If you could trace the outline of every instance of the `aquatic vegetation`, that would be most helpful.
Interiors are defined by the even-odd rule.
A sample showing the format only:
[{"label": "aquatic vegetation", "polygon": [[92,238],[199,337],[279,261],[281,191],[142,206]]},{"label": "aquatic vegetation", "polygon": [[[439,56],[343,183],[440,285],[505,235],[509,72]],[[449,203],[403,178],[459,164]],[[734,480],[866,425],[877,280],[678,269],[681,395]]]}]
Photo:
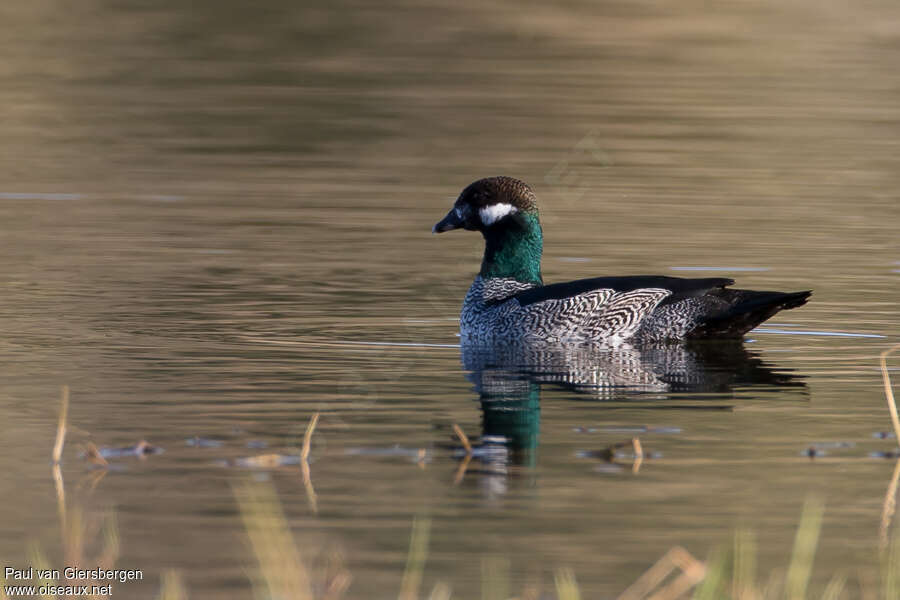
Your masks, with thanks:
[{"label": "aquatic vegetation", "polygon": [[250,545],[257,560],[259,575],[252,580],[256,598],[279,598],[287,600],[305,600],[313,598],[309,574],[295,543],[285,516],[273,488],[245,484],[234,489]]},{"label": "aquatic vegetation", "polygon": [[176,571],[168,571],[163,575],[160,593],[157,600],[187,600],[188,596],[187,589],[180,574]]},{"label": "aquatic vegetation", "polygon": [[[689,598],[697,600],[804,600],[814,598],[829,600],[858,597],[889,599],[900,598],[900,534],[890,535],[900,478],[899,460],[885,495],[879,536],[880,550],[867,564],[850,566],[823,579],[814,577],[815,560],[822,543],[820,538],[825,512],[824,502],[810,497],[803,507],[786,568],[778,568],[766,574],[758,573],[758,538],[748,529],[736,530],[731,546],[715,550],[703,562],[678,545],[669,550],[617,598],[623,600],[670,600]],[[306,600],[339,600],[345,596],[353,579],[340,554],[330,555],[326,561],[312,561],[301,552],[279,500],[271,484],[247,482],[234,487],[234,494],[257,569],[251,580],[255,596],[261,599]],[[65,441],[69,394],[64,388],[56,440],[52,454],[65,564],[112,568],[120,555],[119,538],[113,515],[92,520],[81,507],[68,508],[59,463]],[[507,558],[490,554],[482,559],[481,597],[494,600],[545,598],[580,600],[583,595],[573,570],[563,567],[553,570],[553,595],[541,590],[539,584],[516,582]],[[420,516],[413,519],[408,549],[399,584],[398,600],[449,600],[454,597],[450,583],[442,580],[423,590],[430,548],[432,518]],[[311,507],[316,512],[316,499],[309,470],[312,435],[318,422],[318,413],[309,422],[300,452],[290,464],[299,464]],[[190,594],[177,570],[162,575],[159,600],[186,600]],[[616,443],[584,457],[617,459],[618,448],[633,447],[635,473],[646,454],[637,438]],[[464,454],[455,482],[462,481],[469,461],[480,450],[458,425],[452,426]],[[887,402],[894,421],[897,411],[885,359],[900,345],[883,352],[881,362]],[[37,569],[51,566],[44,552],[35,544],[30,550],[30,563]],[[821,442],[809,447],[819,453],[822,447],[840,449],[854,446],[846,442]],[[100,533],[99,554],[86,558],[86,547]],[[91,471],[95,486],[106,470]],[[104,454],[95,448],[94,460],[105,462]],[[266,459],[252,466],[269,469]],[[645,427],[637,431],[648,433],[655,429]],[[0,587],[0,599],[8,596]]]},{"label": "aquatic vegetation", "polygon": [[[857,582],[847,574],[861,572],[849,570],[835,573],[821,589],[811,585],[814,562],[818,547],[825,507],[821,501],[811,497],[803,507],[787,569],[777,569],[763,578],[757,577],[757,536],[745,529],[735,531],[733,547],[714,551],[706,562],[697,559],[682,547],[673,547],[619,596],[617,600],[672,600],[691,597],[695,600],[802,600],[817,598],[833,600],[849,597],[848,584]],[[293,600],[339,599],[350,585],[351,577],[342,565],[327,572],[314,572],[301,557],[274,489],[268,484],[246,483],[234,489],[250,545],[260,569],[253,583],[256,597],[263,599],[279,598]],[[428,557],[431,519],[417,516],[412,523],[409,548],[398,594],[398,600],[419,600]],[[532,586],[524,585],[522,594],[515,596],[510,592],[517,584],[511,580],[509,565],[502,557],[488,556],[482,562],[482,597],[500,599],[537,597]],[[881,558],[880,599],[900,598],[900,539],[895,538]],[[555,599],[560,600],[580,600],[582,595],[572,569],[560,568],[554,574]],[[446,582],[438,581],[426,597],[432,600],[453,598],[452,587]]]},{"label": "aquatic vegetation", "polygon": [[[695,600],[805,600],[809,598],[833,600],[852,596],[848,585],[855,582],[861,590],[867,584],[862,581],[866,567],[834,573],[821,589],[812,583],[815,559],[819,546],[825,507],[819,499],[809,498],[803,507],[787,569],[777,569],[761,579],[757,573],[758,551],[756,536],[745,528],[735,532],[732,548],[713,551],[707,562],[699,561],[683,548],[673,547],[619,596],[619,600],[672,600],[691,597]],[[236,491],[248,537],[260,568],[260,580],[254,583],[258,598],[339,598],[350,582],[350,574],[341,570],[340,586],[328,582],[315,586],[310,585],[310,576],[289,533],[289,527],[273,489],[268,486],[247,484]],[[419,517],[413,521],[408,554],[398,597],[402,600],[418,600],[427,562],[431,520]],[[900,598],[900,540],[896,535],[890,544],[883,544],[880,556],[872,563],[879,564],[880,581],[878,598],[886,599]],[[482,563],[482,598],[509,598],[513,586],[508,563],[499,557],[487,557]],[[554,579],[557,600],[579,600],[582,596],[573,571],[562,567],[556,571]],[[892,517],[900,470],[899,461],[886,496],[881,535],[885,541]],[[449,583],[437,582],[428,597],[432,600],[448,600],[453,597]],[[453,426],[468,459],[473,451],[473,446],[461,428]],[[525,586],[518,598],[544,597],[531,587]],[[292,590],[298,595],[274,594],[273,590]],[[884,366],[886,390],[890,390],[890,379]],[[887,391],[888,404],[893,405],[893,395]],[[639,446],[635,444],[635,456],[642,454]],[[340,587],[341,594],[333,593]]]}]

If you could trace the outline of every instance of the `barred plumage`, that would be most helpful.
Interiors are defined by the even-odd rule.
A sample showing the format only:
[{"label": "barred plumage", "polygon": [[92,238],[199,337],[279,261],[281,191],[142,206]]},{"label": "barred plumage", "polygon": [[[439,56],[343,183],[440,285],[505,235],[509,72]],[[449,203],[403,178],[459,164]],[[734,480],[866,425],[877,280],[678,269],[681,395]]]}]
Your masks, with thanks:
[{"label": "barred plumage", "polygon": [[481,269],[465,298],[461,316],[461,335],[464,341],[482,344],[523,342],[555,343],[564,342],[617,343],[622,341],[647,342],[706,337],[739,337],[777,312],[805,304],[811,291],[789,293],[726,289],[734,281],[723,278],[690,279],[659,276],[637,276],[594,278],[544,286],[540,269],[543,240],[535,195],[527,183],[508,177],[491,177],[474,182],[465,188],[446,217],[433,227],[435,233],[461,228],[480,231],[486,243]]},{"label": "barred plumage", "polygon": [[644,319],[661,301],[672,293],[668,290],[652,288],[621,292],[606,287],[558,299],[549,299],[523,306],[515,296],[522,291],[536,287],[510,278],[485,278],[477,276],[465,298],[460,321],[462,338],[468,342],[491,343],[508,341],[581,342],[599,341],[614,342],[632,337]]}]

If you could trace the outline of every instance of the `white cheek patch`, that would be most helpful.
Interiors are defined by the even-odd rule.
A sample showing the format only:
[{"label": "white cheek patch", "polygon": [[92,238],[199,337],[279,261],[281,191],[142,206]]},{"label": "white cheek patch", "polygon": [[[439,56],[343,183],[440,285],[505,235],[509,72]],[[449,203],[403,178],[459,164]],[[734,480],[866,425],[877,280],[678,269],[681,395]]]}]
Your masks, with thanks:
[{"label": "white cheek patch", "polygon": [[513,205],[506,203],[497,203],[479,209],[479,215],[483,224],[486,225],[490,225],[498,221],[508,215],[518,212],[518,209]]}]

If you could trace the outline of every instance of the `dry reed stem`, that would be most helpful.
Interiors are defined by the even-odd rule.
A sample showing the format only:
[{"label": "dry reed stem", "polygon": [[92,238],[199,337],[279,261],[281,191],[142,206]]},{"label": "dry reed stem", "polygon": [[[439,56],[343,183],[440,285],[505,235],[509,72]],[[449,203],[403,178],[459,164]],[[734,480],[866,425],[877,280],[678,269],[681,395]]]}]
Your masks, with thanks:
[{"label": "dry reed stem", "polygon": [[900,477],[900,459],[898,459],[895,465],[892,477],[885,495],[883,503],[882,517],[879,529],[879,547],[882,552],[887,548],[889,540],[888,535],[891,523],[896,507],[896,494]]},{"label": "dry reed stem", "polygon": [[467,455],[471,455],[472,451],[472,447],[470,442],[464,431],[456,424],[454,423],[452,427],[455,433],[459,439],[465,450]]},{"label": "dry reed stem", "polygon": [[302,462],[307,462],[310,453],[311,443],[311,439],[320,417],[320,413],[316,412],[312,417],[308,425],[305,433],[300,457]]},{"label": "dry reed stem", "polygon": [[313,416],[308,425],[304,437],[300,457],[300,464],[303,483],[311,509],[314,514],[318,513],[317,501],[317,497],[312,483],[308,459],[311,447],[311,440],[321,414],[317,412]]},{"label": "dry reed stem", "polygon": [[302,476],[302,479],[310,508],[314,514],[318,514],[317,496],[311,481],[310,467],[306,460],[302,460],[300,464]]},{"label": "dry reed stem", "polygon": [[66,526],[66,510],[65,489],[64,482],[59,464],[55,463],[52,468],[52,472],[54,480],[57,502],[58,514],[60,522],[61,531],[65,532]]},{"label": "dry reed stem", "polygon": [[698,579],[687,573],[682,573],[673,581],[667,585],[661,588],[655,593],[647,598],[647,600],[674,600],[681,597],[696,585],[697,585],[702,578]]},{"label": "dry reed stem", "polygon": [[[671,600],[680,596],[697,584],[705,577],[706,571],[705,564],[697,560],[683,547],[675,546],[664,555],[628,588],[619,596],[617,600],[642,600],[649,597],[655,600]],[[652,596],[648,596],[676,569],[680,569],[683,573],[668,585],[658,590]]]},{"label": "dry reed stem", "polygon": [[[898,459],[883,502],[882,518],[879,529],[879,547],[883,551],[888,547],[888,532],[896,507],[896,495],[898,484],[900,480],[900,459]],[[887,357],[892,353],[900,348],[900,344],[896,344],[880,354],[880,368],[882,375],[887,402],[896,438],[900,444],[900,422],[892,389],[892,384],[887,367]]]},{"label": "dry reed stem", "polygon": [[54,464],[58,464],[60,461],[66,434],[66,428],[69,400],[69,386],[63,385],[61,391],[61,406],[55,443],[52,453],[52,459]]},{"label": "dry reed stem", "polygon": [[85,458],[90,462],[95,465],[104,467],[108,467],[108,462],[102,455],[96,445],[92,442],[87,442],[85,449]]},{"label": "dry reed stem", "polygon": [[900,344],[897,344],[881,353],[880,358],[880,367],[882,375],[886,397],[896,438],[900,444],[900,421],[892,389],[892,385],[887,366],[887,357],[892,353],[900,348]]},{"label": "dry reed stem", "polygon": [[90,470],[78,483],[76,489],[79,491],[86,490],[89,494],[95,491],[99,483],[108,473],[108,469],[97,469],[95,470]]},{"label": "dry reed stem", "polygon": [[632,438],[632,443],[635,457],[638,458],[638,457],[642,458],[643,456],[642,446],[640,441],[638,437]]},{"label": "dry reed stem", "polygon": [[466,473],[472,457],[472,453],[467,453],[464,457],[459,466],[455,474],[453,485],[455,486],[459,484],[463,479]]},{"label": "dry reed stem", "polygon": [[632,438],[632,442],[634,453],[634,461],[632,467],[632,471],[635,475],[638,473],[642,464],[643,459],[643,455],[642,446],[640,441],[638,437]]}]

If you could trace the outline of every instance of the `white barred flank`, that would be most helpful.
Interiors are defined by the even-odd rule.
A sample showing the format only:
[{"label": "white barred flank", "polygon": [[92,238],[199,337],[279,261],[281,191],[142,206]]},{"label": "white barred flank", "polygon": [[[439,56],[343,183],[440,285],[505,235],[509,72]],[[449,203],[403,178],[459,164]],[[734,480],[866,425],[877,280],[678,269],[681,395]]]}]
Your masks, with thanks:
[{"label": "white barred flank", "polygon": [[637,289],[629,292],[616,293],[611,300],[603,306],[601,311],[591,317],[587,328],[605,337],[613,336],[624,339],[631,337],[638,329],[644,320],[656,307],[663,299],[670,295],[671,291],[659,288]]},{"label": "white barred flank", "polygon": [[479,209],[479,215],[483,224],[486,225],[490,225],[498,221],[508,215],[518,212],[518,209],[513,205],[506,203],[498,203],[486,206]]},{"label": "white barred flank", "polygon": [[562,341],[615,342],[631,338],[637,333],[645,319],[671,291],[659,288],[640,289],[627,292],[617,292],[612,289],[598,289],[560,299],[550,299],[523,306],[512,296],[535,286],[507,278],[483,278],[479,276],[474,281],[465,299],[461,316],[461,334],[464,339],[475,342],[515,341],[528,340],[553,343]]}]

